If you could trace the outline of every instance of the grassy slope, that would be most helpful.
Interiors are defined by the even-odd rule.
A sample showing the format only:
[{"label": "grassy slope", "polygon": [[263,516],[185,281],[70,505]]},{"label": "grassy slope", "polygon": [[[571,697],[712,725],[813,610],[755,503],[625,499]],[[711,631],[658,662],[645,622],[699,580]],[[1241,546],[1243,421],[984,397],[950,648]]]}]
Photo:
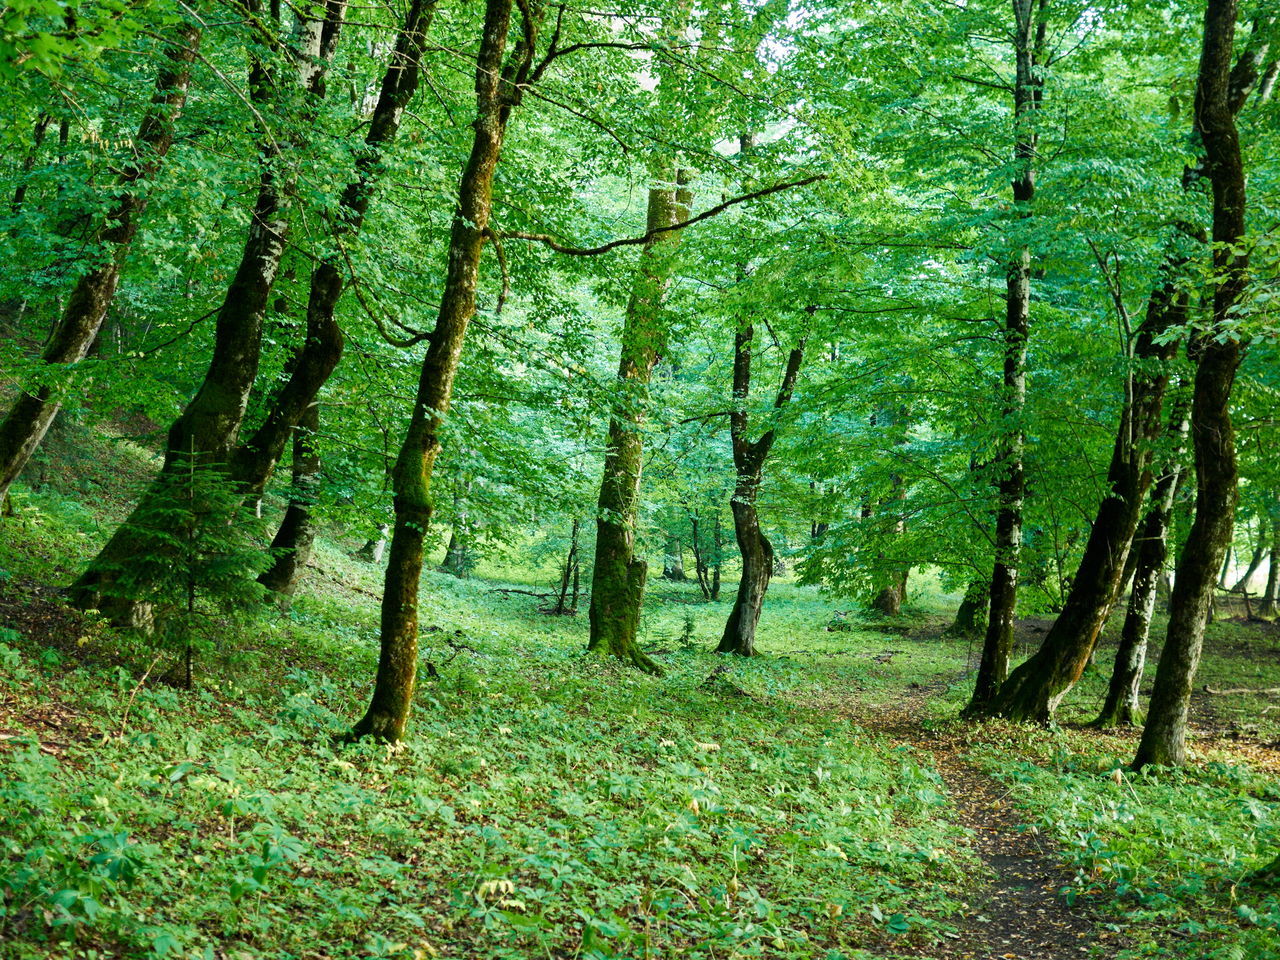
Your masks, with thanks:
[{"label": "grassy slope", "polygon": [[[151,653],[65,610],[37,585],[63,582],[109,527],[119,501],[30,494],[21,520],[4,522],[0,633],[0,956],[365,957],[846,957],[927,954],[957,919],[979,878],[929,761],[852,719],[898,703],[909,684],[930,685],[934,723],[947,724],[964,695],[965,642],[937,638],[938,615],[919,614],[908,636],[863,621],[847,632],[827,632],[834,605],[810,591],[778,583],[762,622],[763,657],[708,680],[721,661],[708,652],[728,607],[697,603],[692,588],[656,583],[642,629],[670,671],[659,681],[582,657],[586,618],[546,618],[529,598],[492,592],[520,572],[489,567],[469,583],[430,573],[423,598],[424,646],[442,676],[423,683],[410,743],[403,749],[335,747],[330,738],[361,712],[375,661],[377,570],[348,559],[349,544],[322,541],[308,588],[290,615],[208,625],[217,643],[194,694],[137,681]],[[1236,742],[1202,742],[1202,764],[1190,773],[1133,779],[1110,772],[1132,753],[1132,738],[990,727],[971,732],[974,760],[1008,782],[1012,796],[1063,849],[1066,886],[1098,901],[1137,955],[1168,948],[1184,956],[1280,957],[1276,900],[1235,884],[1272,846],[1276,779],[1236,766]],[[1249,645],[1205,665],[1214,682],[1271,687],[1280,672],[1257,630],[1219,625],[1219,644]],[[1097,703],[1102,680],[1087,679],[1067,714],[1084,717]],[[1257,700],[1222,701],[1221,717],[1258,710]]]}]

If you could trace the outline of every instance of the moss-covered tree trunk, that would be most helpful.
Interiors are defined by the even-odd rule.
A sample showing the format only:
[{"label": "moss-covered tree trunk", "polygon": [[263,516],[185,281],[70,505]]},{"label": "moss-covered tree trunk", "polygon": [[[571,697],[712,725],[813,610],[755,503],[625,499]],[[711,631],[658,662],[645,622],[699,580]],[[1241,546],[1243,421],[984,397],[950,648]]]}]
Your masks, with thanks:
[{"label": "moss-covered tree trunk", "polygon": [[[1147,515],[1134,542],[1133,553],[1137,556],[1126,615],[1104,705],[1093,725],[1100,728],[1135,725],[1140,722],[1139,694],[1145,666],[1150,628],[1157,597],[1157,586],[1167,562],[1169,521],[1182,473],[1180,449],[1152,489]],[[1178,413],[1180,435],[1185,436],[1187,425],[1184,413]]]},{"label": "moss-covered tree trunk", "polygon": [[[127,520],[120,526],[71,589],[75,603],[82,607],[98,606],[118,624],[145,624],[150,612],[130,598],[118,595],[112,585],[138,554],[149,549],[147,537],[140,535],[136,519],[152,510],[177,465],[188,460],[228,471],[258,370],[264,315],[283,254],[288,226],[287,180],[282,181],[279,168],[285,159],[282,142],[269,131],[261,143],[259,187],[241,257],[217,315],[212,358],[197,392],[170,428],[161,470]],[[332,57],[346,5],[331,1],[323,10],[323,19],[310,19],[310,6],[299,11],[298,47],[292,51],[296,67],[295,79],[305,95],[316,96],[322,90],[324,69]],[[278,81],[260,62],[252,68],[250,94],[260,105],[271,101]]]},{"label": "moss-covered tree trunk", "polygon": [[[755,634],[773,569],[774,553],[772,545],[761,529],[757,501],[764,467],[776,438],[776,424],[770,425],[755,442],[749,439],[750,421],[748,407],[750,397],[754,326],[747,321],[735,332],[732,407],[730,412],[731,444],[737,479],[731,503],[736,538],[742,561],[742,573],[734,603],[716,652],[748,656],[756,655]],[[803,358],[804,344],[803,338],[789,354],[773,409],[775,416],[790,402]]]},{"label": "moss-covered tree trunk", "polygon": [[1010,675],[983,710],[985,714],[1048,723],[1057,704],[1083,673],[1118,591],[1151,477],[1150,464],[1154,442],[1160,431],[1163,399],[1168,380],[1167,365],[1177,348],[1177,341],[1161,342],[1164,332],[1185,323],[1187,300],[1170,282],[1153,293],[1135,347],[1136,372],[1126,381],[1126,394],[1108,473],[1109,494],[1101,503],[1062,610],[1037,652]]},{"label": "moss-covered tree trunk", "polygon": [[657,665],[638,649],[637,634],[648,565],[635,555],[635,528],[638,518],[640,485],[644,453],[643,430],[647,418],[648,388],[654,366],[665,346],[666,324],[662,314],[663,302],[672,275],[674,255],[680,241],[680,231],[668,228],[687,219],[692,198],[687,175],[672,163],[656,164],[651,172],[655,180],[648,193],[647,234],[662,229],[643,246],[625,316],[617,380],[620,394],[611,414],[607,449],[597,504],[595,557],[589,608],[590,636],[587,649],[627,661],[651,673],[661,672]]},{"label": "moss-covered tree trunk", "polygon": [[492,210],[493,182],[510,113],[519,102],[532,64],[538,24],[525,5],[524,37],[503,65],[514,0],[487,0],[475,75],[476,107],[471,151],[462,175],[451,230],[442,300],[421,371],[412,416],[392,474],[394,522],[380,618],[380,654],[370,705],[351,735],[393,742],[403,738],[415,690],[418,665],[418,603],[424,539],[433,513],[429,490],[435,461],[440,449],[440,431],[451,404],[452,390],[469,324],[475,313],[480,260]]},{"label": "moss-covered tree trunk", "polygon": [[[1012,649],[1022,538],[1022,515],[1025,496],[1025,430],[1022,422],[1026,401],[1026,365],[1030,318],[1032,262],[1030,247],[1020,243],[1013,253],[1006,274],[1006,307],[1002,332],[1004,346],[1002,415],[1005,434],[994,466],[998,476],[993,570],[989,588],[988,619],[980,663],[968,712],[979,712],[988,705],[1007,676]],[[1013,0],[1015,68],[1013,89],[1015,175],[1011,187],[1018,220],[1029,220],[1036,187],[1037,138],[1034,121],[1042,95],[1042,79],[1036,72],[1044,47],[1047,25],[1044,16],[1045,0],[1033,0]]]},{"label": "moss-covered tree trunk", "polygon": [[295,427],[292,448],[292,479],[288,505],[284,517],[271,545],[273,558],[271,566],[259,576],[259,583],[275,594],[282,609],[288,609],[301,581],[301,576],[309,561],[316,533],[316,524],[312,509],[319,480],[321,462],[317,441],[319,425],[319,408],[314,405],[305,412]]},{"label": "moss-covered tree trunk", "polygon": [[[194,25],[181,24],[164,47],[164,57],[152,100],[140,124],[135,145],[135,156],[119,175],[115,205],[98,231],[91,263],[77,281],[40,357],[46,365],[73,365],[84,358],[97,337],[116,292],[125,259],[147,205],[146,185],[155,178],[174,140],[175,121],[185,102],[200,36]],[[52,383],[41,383],[21,392],[0,424],[0,502],[4,501],[10,488],[44,438],[61,407],[61,389]],[[15,213],[21,205],[22,195],[14,196]],[[47,127],[48,115],[41,115]]]},{"label": "moss-covered tree trunk", "polygon": [[986,580],[973,580],[969,584],[957,610],[949,632],[966,636],[977,635],[988,620],[989,586]]},{"label": "moss-covered tree trunk", "polygon": [[287,379],[269,402],[266,415],[257,430],[234,451],[233,475],[249,496],[260,496],[282,455],[289,435],[301,416],[314,406],[318,394],[342,358],[344,336],[336,318],[336,309],[348,282],[342,246],[360,233],[384,169],[383,158],[397,137],[404,114],[419,85],[422,52],[437,0],[411,0],[380,85],[378,98],[368,123],[363,149],[356,153],[356,178],[345,187],[332,221],[332,247],[313,271],[310,282],[304,341],[296,353]]},{"label": "moss-covered tree trunk", "polygon": [[1196,127],[1202,139],[1213,196],[1214,288],[1212,327],[1196,334],[1190,347],[1196,365],[1190,422],[1196,477],[1195,517],[1178,562],[1166,640],[1157,670],[1148,717],[1133,765],[1139,769],[1149,764],[1180,765],[1185,759],[1185,732],[1191,689],[1198,665],[1217,572],[1232,536],[1238,477],[1234,433],[1230,412],[1231,390],[1245,347],[1230,326],[1248,283],[1248,253],[1243,244],[1246,227],[1246,194],[1245,175],[1232,101],[1232,59],[1237,11],[1236,0],[1208,0],[1195,106]]}]

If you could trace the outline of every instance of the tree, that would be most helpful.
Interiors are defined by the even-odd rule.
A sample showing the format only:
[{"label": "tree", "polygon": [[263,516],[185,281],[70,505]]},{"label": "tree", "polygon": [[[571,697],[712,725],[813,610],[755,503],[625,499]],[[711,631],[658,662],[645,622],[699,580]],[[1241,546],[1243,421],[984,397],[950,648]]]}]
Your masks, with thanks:
[{"label": "tree", "polygon": [[[736,598],[716,652],[750,656],[755,654],[755,633],[774,565],[774,549],[761,529],[757,500],[764,467],[776,439],[776,424],[772,424],[754,441],[749,439],[750,420],[747,405],[750,397],[752,353],[755,329],[749,318],[740,322],[734,342],[733,402],[730,415],[733,457],[737,478],[730,504],[734,520],[735,535],[742,560],[742,572]],[[803,336],[789,353],[773,408],[774,416],[791,402],[804,353],[805,342]]]},{"label": "tree", "polygon": [[1237,13],[1236,0],[1208,0],[1195,105],[1195,127],[1203,142],[1209,180],[1213,191],[1213,289],[1212,321],[1208,328],[1194,334],[1188,347],[1196,365],[1189,425],[1196,473],[1195,517],[1177,564],[1166,641],[1157,670],[1147,721],[1134,762],[1135,769],[1152,764],[1178,765],[1185,761],[1186,718],[1193,679],[1198,665],[1217,572],[1232,536],[1238,473],[1230,406],[1231,390],[1245,347],[1235,312],[1247,289],[1246,206],[1245,172],[1232,102],[1231,68]]},{"label": "tree", "polygon": [[[95,341],[116,293],[124,261],[141,223],[148,201],[146,185],[154,179],[174,140],[176,122],[186,100],[201,33],[195,26],[183,23],[164,44],[165,63],[157,77],[153,99],[140,124],[132,155],[118,178],[118,198],[103,224],[97,228],[95,248],[41,354],[45,365],[72,366],[83,360]],[[0,503],[6,499],[10,488],[49,429],[60,408],[61,387],[54,382],[43,382],[23,390],[0,424]],[[14,200],[15,213],[21,208],[25,182]],[[43,126],[37,126],[36,148],[49,119],[42,114]]]},{"label": "tree", "polygon": [[[166,472],[175,469],[179,457],[196,456],[202,463],[228,470],[259,368],[264,319],[270,294],[283,258],[289,223],[288,181],[281,182],[279,166],[285,158],[285,147],[270,128],[261,130],[260,173],[256,199],[239,262],[217,314],[213,354],[198,391],[171,426],[166,441],[165,461],[157,478],[134,510],[148,510],[148,498],[161,489]],[[280,44],[292,73],[292,84],[305,102],[322,94],[324,70],[334,54],[346,4],[334,1],[319,9],[312,3],[300,8],[296,47]],[[142,624],[150,617],[145,607],[116,596],[110,585],[111,570],[123,568],[140,547],[127,522],[119,528],[71,588],[76,603],[83,608],[103,607],[117,623]],[[255,103],[263,106],[276,100],[283,83],[280,73],[284,67],[255,56],[250,78],[250,94]]]},{"label": "tree", "polygon": [[438,314],[421,369],[413,411],[392,475],[395,515],[381,610],[379,661],[370,705],[351,735],[395,742],[403,738],[410,712],[418,670],[417,609],[424,540],[433,512],[430,489],[443,420],[449,409],[455,379],[468,326],[475,313],[481,254],[489,232],[494,178],[511,112],[520,103],[534,64],[540,13],[528,3],[520,6],[522,34],[504,64],[514,0],[487,0],[475,75],[476,107],[472,147],[460,180],[450,234],[445,283]]},{"label": "tree", "polygon": [[[996,463],[998,474],[998,504],[995,526],[995,560],[989,587],[989,615],[982,655],[968,712],[975,713],[985,710],[1006,678],[1013,642],[1013,630],[1017,599],[1019,559],[1022,545],[1023,505],[1026,490],[1024,461],[1025,429],[1022,421],[1026,398],[1026,365],[1030,318],[1032,263],[1031,247],[1014,240],[1014,251],[1007,270],[1004,324],[1002,331],[1004,345],[1002,411],[1004,436]],[[1013,0],[1015,73],[1012,85],[1015,169],[1012,192],[1018,218],[1029,219],[1036,189],[1037,137],[1035,116],[1042,100],[1048,23],[1046,15],[1047,0]]]},{"label": "tree", "polygon": [[678,169],[672,160],[656,160],[651,167],[646,233],[651,235],[641,253],[624,321],[618,376],[622,397],[611,413],[607,450],[597,506],[595,555],[589,611],[591,632],[588,649],[628,661],[649,673],[661,673],[657,664],[639,650],[636,639],[648,564],[635,556],[635,535],[644,449],[642,432],[646,414],[648,383],[666,341],[663,301],[674,267],[672,258],[680,243],[680,231],[670,228],[688,219],[692,195],[688,186],[689,172]]}]

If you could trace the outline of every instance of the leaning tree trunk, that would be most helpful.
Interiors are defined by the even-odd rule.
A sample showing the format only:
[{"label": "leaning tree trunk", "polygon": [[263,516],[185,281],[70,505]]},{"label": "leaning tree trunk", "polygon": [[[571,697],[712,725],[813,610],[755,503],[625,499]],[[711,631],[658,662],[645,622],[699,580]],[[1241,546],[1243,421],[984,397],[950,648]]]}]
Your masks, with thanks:
[{"label": "leaning tree trunk", "polygon": [[437,0],[411,0],[380,86],[378,99],[369,121],[363,149],[356,154],[356,178],[344,188],[332,225],[334,249],[321,260],[312,273],[306,313],[306,330],[303,344],[293,357],[288,378],[272,399],[261,426],[235,450],[231,473],[249,497],[260,496],[280,459],[292,429],[302,415],[315,404],[316,398],[341,359],[344,345],[343,331],[335,319],[337,306],[348,282],[342,245],[360,233],[384,168],[383,157],[397,137],[402,118],[418,87],[422,52]]},{"label": "leaning tree trunk", "polygon": [[[230,464],[258,370],[263,325],[268,299],[283,255],[288,227],[286,189],[277,169],[283,158],[282,144],[269,134],[260,146],[261,168],[258,194],[241,258],[216,319],[213,355],[199,390],[169,430],[162,469],[131,513],[72,587],[73,600],[82,608],[99,607],[117,623],[139,625],[149,619],[149,611],[134,599],[116,595],[115,581],[139,554],[148,550],[150,538],[137,522],[138,518],[152,512],[167,486],[170,475],[189,459],[224,470]],[[321,90],[324,66],[331,60],[345,5],[330,3],[324,20],[303,21],[296,79],[300,87],[313,97]],[[260,63],[254,67],[249,90],[260,104],[270,97],[275,80]]]},{"label": "leaning tree trunk", "polygon": [[1213,193],[1214,289],[1212,327],[1193,338],[1193,354],[1196,366],[1190,423],[1197,483],[1195,517],[1177,566],[1167,637],[1157,670],[1147,721],[1134,762],[1135,769],[1151,764],[1179,765],[1185,761],[1185,733],[1191,690],[1199,660],[1217,571],[1232,535],[1238,476],[1230,403],[1231,389],[1245,348],[1230,326],[1247,284],[1248,254],[1243,245],[1246,227],[1246,184],[1240,144],[1231,103],[1231,65],[1237,9],[1235,0],[1208,0],[1195,108],[1196,126],[1202,138]]},{"label": "leaning tree trunk", "polygon": [[475,78],[477,105],[472,148],[461,179],[452,225],[442,301],[422,367],[413,413],[391,477],[395,518],[381,610],[380,654],[371,702],[364,716],[353,728],[352,736],[395,742],[403,738],[411,707],[418,669],[418,603],[424,539],[432,516],[430,484],[468,326],[475,313],[480,260],[491,214],[493,183],[510,112],[518,104],[532,64],[537,22],[525,11],[525,38],[516,45],[510,62],[503,64],[514,0],[487,0]]},{"label": "leaning tree trunk", "polygon": [[[146,185],[155,178],[174,140],[174,123],[185,102],[200,35],[194,26],[184,24],[176,29],[174,38],[165,45],[165,62],[157,78],[155,94],[138,130],[135,156],[118,178],[119,195],[109,216],[97,233],[98,261],[80,277],[41,355],[45,365],[72,365],[83,359],[96,339],[117,290],[121,270],[147,204]],[[61,406],[60,390],[53,384],[42,384],[20,393],[0,425],[0,503],[6,498],[9,489],[47,433]],[[22,199],[19,194],[13,202],[19,207]]]},{"label": "leaning tree trunk", "polygon": [[1058,703],[1078,680],[1090,658],[1118,591],[1151,477],[1152,446],[1160,430],[1163,399],[1168,380],[1167,365],[1177,349],[1177,341],[1161,343],[1161,334],[1185,322],[1187,300],[1169,281],[1152,294],[1135,350],[1135,359],[1143,365],[1127,383],[1127,389],[1108,474],[1109,494],[1101,503],[1064,606],[1036,653],[1012,673],[984,708],[983,714],[1047,723]]},{"label": "leaning tree trunk", "polygon": [[[744,322],[735,333],[733,380],[733,405],[730,415],[731,443],[737,479],[731,502],[736,538],[742,561],[742,574],[734,603],[716,652],[755,656],[755,633],[773,570],[774,554],[773,547],[761,529],[757,506],[758,493],[764,467],[776,438],[776,425],[772,425],[755,441],[748,440],[749,416],[747,405],[750,397],[753,325]],[[789,354],[773,409],[774,417],[791,401],[802,360],[805,343],[803,338]]]},{"label": "leaning tree trunk", "polygon": [[1247,595],[1249,584],[1267,556],[1269,548],[1267,537],[1267,526],[1265,517],[1260,519],[1256,543],[1245,571],[1231,588],[1229,592]]},{"label": "leaning tree trunk", "polygon": [[598,499],[596,547],[589,608],[590,630],[589,649],[627,661],[650,673],[660,673],[659,666],[639,650],[637,636],[648,564],[635,556],[635,538],[643,457],[643,429],[647,414],[648,383],[667,336],[661,308],[673,271],[673,258],[680,241],[680,231],[666,229],[687,219],[691,197],[686,174],[671,165],[653,171],[660,182],[649,188],[647,233],[663,230],[644,244],[624,322],[618,380],[624,396],[615,406],[610,420],[608,445]]},{"label": "leaning tree trunk", "polygon": [[[1170,518],[1182,475],[1182,444],[1152,490],[1148,512],[1134,543],[1132,553],[1136,558],[1127,611],[1104,706],[1092,725],[1099,728],[1140,724],[1139,693],[1145,667],[1149,633],[1158,593],[1158,585],[1167,561]],[[1176,414],[1175,432],[1184,439],[1188,428],[1184,405]]]},{"label": "leaning tree trunk", "polygon": [[320,458],[317,442],[319,423],[318,407],[313,406],[305,412],[294,430],[292,484],[286,513],[271,545],[272,565],[257,579],[264,587],[276,594],[280,607],[285,610],[289,608],[300,583],[302,573],[310,559],[316,532],[313,508],[320,470]]},{"label": "leaning tree trunk", "polygon": [[[1016,250],[1007,270],[1003,373],[1003,417],[1006,431],[996,464],[999,473],[993,571],[991,580],[988,622],[974,691],[966,712],[972,713],[984,711],[1007,676],[1012,649],[1022,537],[1022,515],[1025,492],[1024,448],[1025,432],[1022,422],[1026,401],[1026,365],[1029,330],[1032,268],[1030,248],[1024,245]],[[1014,154],[1019,169],[1011,187],[1019,220],[1029,219],[1035,194],[1036,134],[1034,124],[1042,93],[1042,82],[1035,72],[1045,40],[1046,21],[1034,25],[1033,0],[1014,0],[1016,72],[1014,86]]]}]

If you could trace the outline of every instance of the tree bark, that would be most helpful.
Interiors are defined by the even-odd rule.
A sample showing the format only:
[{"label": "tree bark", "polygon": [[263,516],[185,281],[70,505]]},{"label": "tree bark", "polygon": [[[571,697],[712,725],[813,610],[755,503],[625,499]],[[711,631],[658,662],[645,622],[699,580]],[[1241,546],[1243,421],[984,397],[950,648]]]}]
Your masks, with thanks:
[{"label": "tree bark", "polygon": [[[660,667],[638,649],[637,633],[648,564],[634,555],[643,454],[643,430],[647,415],[648,387],[656,361],[665,347],[666,331],[661,308],[673,271],[673,258],[680,241],[680,230],[665,230],[644,244],[624,321],[621,354],[617,378],[623,395],[612,411],[596,521],[596,545],[589,610],[590,626],[589,650],[622,659],[650,673],[660,673]],[[655,182],[648,194],[647,232],[663,229],[687,219],[692,198],[687,174],[672,164],[655,164]]]},{"label": "tree bark", "polygon": [[[988,622],[975,687],[967,713],[984,711],[1006,679],[1012,649],[1022,535],[1022,514],[1025,489],[1023,413],[1026,401],[1026,365],[1031,293],[1031,251],[1025,244],[1016,251],[1007,271],[1004,328],[1003,411],[1006,433],[998,457],[997,512]],[[1016,66],[1014,88],[1014,155],[1019,170],[1011,186],[1018,217],[1029,219],[1036,188],[1036,143],[1035,118],[1042,96],[1042,84],[1035,71],[1044,46],[1047,24],[1044,15],[1045,0],[1038,0],[1039,16],[1033,15],[1033,0],[1014,0],[1014,42]]]},{"label": "tree bark", "polygon": [[[239,264],[217,315],[213,355],[199,390],[169,430],[163,468],[126,521],[120,526],[71,589],[74,602],[82,608],[99,607],[119,625],[145,624],[149,612],[127,597],[115,595],[114,581],[147,544],[138,534],[135,519],[150,511],[178,462],[188,460],[228,471],[258,370],[263,323],[269,297],[284,251],[288,225],[287,182],[282,182],[277,168],[284,155],[284,146],[269,134],[260,147],[261,170],[257,198]],[[299,47],[293,52],[298,65],[296,81],[307,94],[315,97],[321,89],[324,67],[331,60],[346,4],[330,0],[323,19],[300,18]],[[261,64],[254,65],[249,89],[256,102],[265,103],[271,96],[274,83]]]},{"label": "tree bark", "polygon": [[1231,62],[1237,13],[1236,0],[1208,0],[1195,107],[1196,128],[1202,138],[1213,195],[1214,289],[1212,326],[1191,340],[1196,366],[1190,423],[1197,483],[1195,517],[1177,565],[1168,630],[1157,672],[1147,721],[1133,765],[1139,769],[1150,764],[1179,765],[1185,761],[1185,731],[1191,688],[1198,664],[1217,571],[1231,538],[1237,495],[1237,468],[1234,434],[1229,405],[1232,386],[1245,348],[1229,326],[1247,285],[1248,253],[1243,247],[1246,225],[1246,185],[1239,138],[1231,105]]},{"label": "tree bark", "polygon": [[1147,514],[1135,539],[1132,554],[1136,559],[1126,615],[1104,705],[1092,725],[1099,728],[1136,725],[1141,722],[1139,693],[1145,667],[1150,627],[1157,598],[1158,588],[1168,557],[1169,522],[1182,476],[1183,445],[1188,427],[1184,405],[1175,412],[1173,430],[1181,439],[1177,450],[1152,490]]},{"label": "tree bark", "polygon": [[571,580],[576,584],[579,561],[578,557],[579,545],[580,521],[575,517],[572,523],[570,545],[562,571],[561,582],[556,605],[553,611],[554,615],[563,615],[577,613],[577,591],[575,587],[571,606],[567,601]]},{"label": "tree bark", "polygon": [[238,447],[233,458],[233,475],[250,496],[260,496],[283,453],[285,443],[299,417],[309,408],[341,359],[345,339],[334,315],[348,280],[343,244],[360,233],[383,170],[382,159],[397,137],[403,114],[415,94],[420,78],[422,52],[437,0],[411,0],[380,86],[378,100],[369,121],[363,149],[356,155],[356,178],[345,187],[340,199],[338,213],[331,226],[334,247],[312,272],[308,299],[304,342],[294,357],[289,377],[269,404],[267,415],[252,436]]},{"label": "tree bark", "polygon": [[[176,120],[185,103],[200,36],[195,26],[185,24],[177,28],[164,49],[165,60],[157,79],[155,93],[138,129],[136,154],[118,178],[119,195],[111,212],[96,234],[97,260],[77,281],[41,355],[45,365],[74,365],[83,359],[96,339],[117,290],[120,274],[147,205],[146,185],[155,178],[173,142]],[[52,384],[42,384],[21,392],[0,425],[0,501],[4,501],[9,489],[47,433],[60,408],[62,389]],[[23,198],[19,193],[13,203],[20,207]],[[37,126],[37,144],[44,128]],[[47,127],[47,115],[41,115]]]},{"label": "tree bark", "polygon": [[277,595],[277,603],[286,611],[290,606],[310,557],[316,533],[316,525],[312,510],[319,478],[321,462],[317,442],[319,423],[318,407],[313,405],[305,412],[294,430],[292,455],[293,460],[291,493],[285,515],[271,545],[272,565],[258,577],[258,582]]},{"label": "tree bark", "polygon": [[958,608],[949,632],[965,636],[971,636],[979,633],[988,619],[989,585],[985,580],[973,580],[969,584]]},{"label": "tree bark", "polygon": [[1168,365],[1177,349],[1177,341],[1160,343],[1163,332],[1186,323],[1187,297],[1169,281],[1153,292],[1136,342],[1135,359],[1141,365],[1126,383],[1126,394],[1108,473],[1109,493],[1100,506],[1062,611],[1035,654],[1015,670],[986,705],[983,714],[1043,723],[1050,722],[1055,707],[1082,675],[1115,600],[1151,478],[1150,467],[1153,445],[1160,432],[1163,400],[1168,381]]},{"label": "tree bark", "polygon": [[1272,539],[1268,569],[1267,582],[1262,603],[1259,609],[1259,615],[1263,617],[1275,617],[1277,610],[1277,595],[1280,584],[1280,512],[1273,517],[1272,526]]},{"label": "tree bark", "polygon": [[522,6],[524,34],[504,68],[503,62],[513,10],[513,0],[487,0],[475,78],[476,110],[472,148],[462,175],[451,230],[445,281],[439,312],[422,366],[413,413],[392,476],[394,523],[381,612],[379,661],[370,705],[351,735],[393,742],[403,738],[415,690],[418,665],[418,597],[423,559],[423,543],[432,515],[430,483],[468,326],[475,313],[481,256],[491,214],[493,182],[510,113],[519,102],[532,65],[538,26],[527,5]]},{"label": "tree bark", "polygon": [[[730,415],[731,443],[737,478],[731,504],[736,538],[742,561],[742,573],[734,603],[716,652],[746,656],[755,656],[755,633],[773,570],[774,552],[772,545],[761,529],[757,504],[763,469],[776,438],[776,425],[772,425],[755,441],[748,440],[752,350],[755,326],[745,321],[734,334],[733,405]],[[803,337],[789,354],[778,393],[773,405],[775,415],[789,403],[793,395],[803,357],[805,342]]]}]

